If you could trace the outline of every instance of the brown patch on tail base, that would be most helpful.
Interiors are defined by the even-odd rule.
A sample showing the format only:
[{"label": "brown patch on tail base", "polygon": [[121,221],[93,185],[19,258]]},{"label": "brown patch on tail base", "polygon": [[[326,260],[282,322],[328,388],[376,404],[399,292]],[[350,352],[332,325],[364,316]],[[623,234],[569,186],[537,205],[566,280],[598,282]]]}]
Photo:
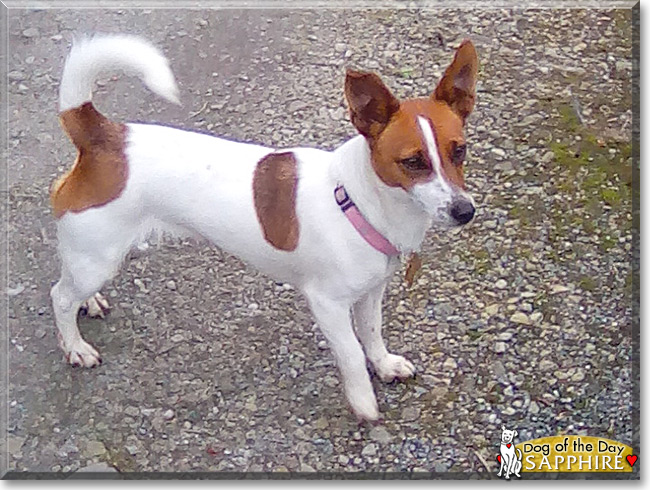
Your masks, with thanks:
[{"label": "brown patch on tail base", "polygon": [[289,251],[295,250],[298,244],[299,234],[299,225],[296,212],[297,172],[297,164],[294,154],[290,152],[273,153],[266,156],[259,161],[254,173],[253,184],[253,193],[255,209],[265,238],[269,243],[280,250]]},{"label": "brown patch on tail base", "polygon": [[74,165],[70,171],[55,181],[51,190],[51,202],[56,218],[60,218],[67,212],[79,212],[90,208],[104,205],[119,197],[126,185],[128,174],[127,160],[124,152],[127,129],[125,125],[112,122],[98,112],[90,101],[81,106],[64,112],[60,116],[60,121],[64,129],[79,151]]}]

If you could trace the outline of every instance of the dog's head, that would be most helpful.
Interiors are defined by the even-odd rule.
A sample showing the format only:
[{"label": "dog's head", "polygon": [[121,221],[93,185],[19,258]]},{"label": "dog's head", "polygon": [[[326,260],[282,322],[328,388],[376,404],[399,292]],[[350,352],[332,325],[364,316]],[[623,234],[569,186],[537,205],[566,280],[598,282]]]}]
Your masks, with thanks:
[{"label": "dog's head", "polygon": [[518,433],[517,430],[509,430],[504,427],[506,426],[502,426],[502,430],[501,441],[503,443],[512,443],[514,439]]},{"label": "dog's head", "polygon": [[471,41],[466,40],[458,48],[454,58],[432,95],[427,98],[411,99],[400,102],[375,74],[348,70],[345,83],[345,92],[350,111],[351,120],[360,133],[366,137],[371,150],[373,168],[382,182],[391,187],[402,189],[431,215],[435,224],[446,226],[464,225],[473,218],[475,210],[473,200],[465,190],[463,168],[466,152],[464,129],[466,121],[474,106],[478,61],[476,51]]}]

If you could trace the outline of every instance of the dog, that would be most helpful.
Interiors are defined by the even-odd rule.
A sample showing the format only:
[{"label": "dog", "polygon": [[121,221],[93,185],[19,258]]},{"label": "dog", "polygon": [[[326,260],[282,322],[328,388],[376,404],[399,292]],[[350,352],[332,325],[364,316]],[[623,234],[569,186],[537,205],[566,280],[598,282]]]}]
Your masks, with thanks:
[{"label": "dog", "polygon": [[497,476],[501,477],[503,472],[506,480],[510,479],[510,475],[513,474],[519,478],[521,478],[520,472],[522,467],[522,454],[521,450],[515,448],[514,439],[518,433],[517,430],[508,430],[502,425],[502,431],[500,447],[500,462],[501,466]]},{"label": "dog", "polygon": [[428,228],[449,229],[467,224],[475,214],[474,201],[464,186],[463,167],[466,151],[464,128],[475,103],[478,57],[470,39],[461,43],[434,92],[428,97],[399,101],[376,74],[348,69],[343,86],[351,121],[359,133],[332,152],[311,148],[276,149],[158,125],[114,122],[100,113],[92,103],[92,89],[99,72],[121,70],[138,75],[150,90],[171,102],[179,103],[179,92],[167,59],[157,48],[137,36],[103,35],[75,41],[65,62],[60,84],[59,117],[62,127],[79,152],[72,168],[52,184],[51,203],[56,223],[62,277],[50,290],[60,347],[72,366],[94,367],[102,363],[98,351],[81,337],[76,320],[81,306],[92,315],[101,315],[109,306],[99,291],[117,272],[127,252],[155,230],[202,237],[278,281],[290,283],[303,294],[334,355],[350,407],[360,421],[377,421],[380,415],[366,363],[366,356],[383,382],[412,377],[416,369],[410,361],[388,351],[382,338],[382,296],[402,257],[419,250]]}]

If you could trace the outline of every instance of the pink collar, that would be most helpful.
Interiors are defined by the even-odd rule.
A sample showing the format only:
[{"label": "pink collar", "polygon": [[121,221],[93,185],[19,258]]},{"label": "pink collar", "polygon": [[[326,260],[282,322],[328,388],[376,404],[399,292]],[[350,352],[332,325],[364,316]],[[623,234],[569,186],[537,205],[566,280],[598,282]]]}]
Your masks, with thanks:
[{"label": "pink collar", "polygon": [[380,252],[390,256],[400,255],[400,252],[380,233],[365,219],[355,204],[350,198],[342,184],[339,184],[334,191],[335,199],[340,208],[354,227],[365,240],[374,248]]}]

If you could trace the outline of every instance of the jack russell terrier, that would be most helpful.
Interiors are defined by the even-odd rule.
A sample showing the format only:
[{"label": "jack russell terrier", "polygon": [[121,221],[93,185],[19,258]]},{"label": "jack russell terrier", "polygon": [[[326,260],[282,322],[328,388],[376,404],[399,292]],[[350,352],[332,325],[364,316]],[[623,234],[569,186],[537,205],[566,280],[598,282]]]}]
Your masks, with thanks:
[{"label": "jack russell terrier", "polygon": [[336,359],[349,405],[360,421],[376,421],[380,414],[366,364],[366,355],[383,382],[412,377],[416,369],[405,357],[389,353],[382,338],[382,295],[403,254],[416,253],[431,225],[444,229],[467,224],[475,215],[474,201],[464,188],[463,165],[466,153],[464,126],[474,106],[478,59],[473,43],[464,40],[431,97],[399,101],[374,73],[347,70],[344,88],[352,123],[360,133],[332,152],[309,148],[276,149],[153,124],[127,124],[111,121],[97,111],[91,100],[92,87],[100,72],[119,69],[138,75],[152,92],[178,104],[178,90],[166,57],[145,40],[127,35],[105,35],[74,42],[65,64],[60,86],[60,123],[79,152],[72,169],[53,184],[50,198],[56,220],[62,275],[51,291],[60,346],[72,366],[94,367],[102,363],[98,351],[82,339],[77,324],[78,311],[84,306],[92,317],[101,315],[108,305],[98,292],[118,271],[127,252],[155,230],[205,238],[277,280],[292,284],[303,293]]}]

